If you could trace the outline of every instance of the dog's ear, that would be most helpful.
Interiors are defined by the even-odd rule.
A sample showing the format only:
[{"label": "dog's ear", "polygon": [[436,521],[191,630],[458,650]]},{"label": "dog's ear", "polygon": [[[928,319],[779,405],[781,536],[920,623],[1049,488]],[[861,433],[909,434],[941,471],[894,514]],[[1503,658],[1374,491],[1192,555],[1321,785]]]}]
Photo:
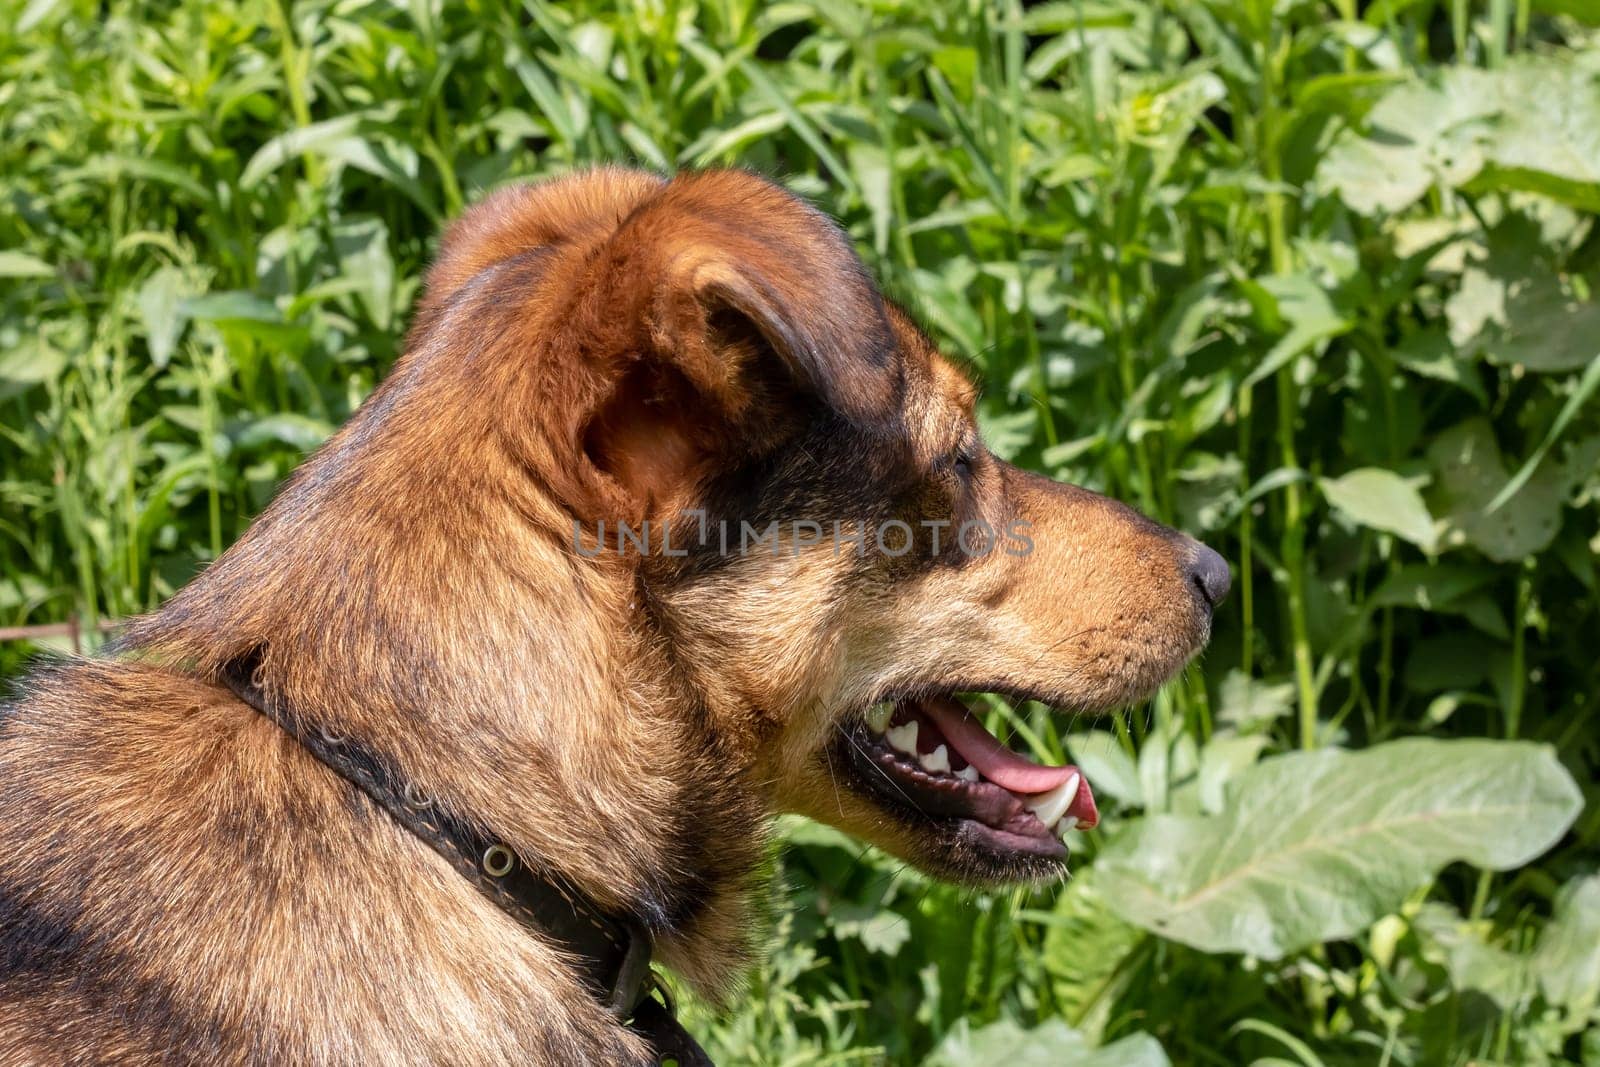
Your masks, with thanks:
[{"label": "dog's ear", "polygon": [[899,385],[892,334],[881,296],[845,236],[832,221],[789,192],[743,171],[722,171],[685,176],[669,184],[618,231],[612,243],[635,261],[652,261],[657,267],[647,275],[652,297],[646,314],[655,348],[705,385],[735,384],[741,369],[729,359],[749,353],[719,348],[729,325],[741,318],[790,371],[799,387],[811,389],[844,417],[863,422],[879,420],[897,407]]},{"label": "dog's ear", "polygon": [[786,191],[743,172],[713,172],[676,179],[638,207],[609,240],[599,275],[617,298],[613,306],[640,316],[645,352],[628,353],[585,433],[585,446],[595,464],[618,480],[635,498],[663,501],[733,444],[757,445],[781,435],[787,414],[783,398],[807,395],[850,421],[871,425],[892,418],[900,408],[901,363],[882,298],[845,237],[831,221]]},{"label": "dog's ear", "polygon": [[898,377],[894,363],[894,342],[882,301],[860,263],[829,223],[820,223],[810,240],[766,240],[722,225],[698,234],[694,243],[676,250],[656,286],[648,323],[657,352],[679,366],[693,379],[737,405],[741,375],[753,370],[749,361],[774,354],[792,377],[795,386],[815,393],[830,407],[851,421],[871,424],[897,410]]}]

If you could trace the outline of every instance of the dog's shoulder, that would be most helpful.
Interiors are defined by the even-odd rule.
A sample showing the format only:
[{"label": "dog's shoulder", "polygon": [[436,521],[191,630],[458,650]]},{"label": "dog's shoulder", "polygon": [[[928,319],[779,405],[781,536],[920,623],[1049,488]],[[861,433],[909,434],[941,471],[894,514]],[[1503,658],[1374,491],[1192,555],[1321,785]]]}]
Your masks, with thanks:
[{"label": "dog's shoulder", "polygon": [[[578,1035],[626,1059],[596,1005],[584,1012],[576,998],[548,1000],[554,959],[434,854],[280,728],[224,688],[146,661],[73,660],[34,671],[0,713],[0,1062],[170,1062],[179,1049],[187,1062],[515,1062],[577,1062]],[[546,1021],[569,1012],[575,1016],[552,1031]],[[433,984],[413,981],[416,972],[435,976]]]},{"label": "dog's shoulder", "polygon": [[[154,1060],[179,1039],[218,1051],[217,1035],[194,1025],[169,983],[143,981],[155,942],[173,936],[184,917],[178,880],[153,875],[164,864],[176,869],[193,862],[173,826],[193,820],[205,759],[187,740],[208,733],[222,737],[228,716],[227,701],[205,684],[148,665],[102,660],[70,660],[42,666],[23,679],[0,709],[0,1046],[43,1062],[77,1056],[89,1062]],[[163,913],[169,918],[136,935],[135,926]]]},{"label": "dog's shoulder", "polygon": [[27,935],[18,908],[70,909],[75,930],[103,929],[115,939],[122,922],[159,916],[171,906],[199,903],[185,898],[208,880],[214,891],[252,868],[251,858],[274,845],[276,822],[296,813],[306,819],[335,806],[334,788],[311,770],[316,765],[288,736],[224,689],[155,665],[134,661],[74,659],[44,666],[23,679],[0,712],[0,935],[0,980],[23,965],[18,956],[48,947]]},{"label": "dog's shoulder", "polygon": [[279,771],[265,780],[282,780],[285,763],[299,754],[289,740],[225,689],[157,665],[136,661],[74,659],[44,666],[24,678],[0,712],[0,780],[5,782],[6,803],[0,819],[7,832],[26,829],[20,820],[42,802],[57,818],[73,815],[73,826],[88,829],[153,815],[156,800],[173,790],[192,798],[230,771],[229,761],[248,758],[258,765],[248,781],[263,782],[260,772]]}]

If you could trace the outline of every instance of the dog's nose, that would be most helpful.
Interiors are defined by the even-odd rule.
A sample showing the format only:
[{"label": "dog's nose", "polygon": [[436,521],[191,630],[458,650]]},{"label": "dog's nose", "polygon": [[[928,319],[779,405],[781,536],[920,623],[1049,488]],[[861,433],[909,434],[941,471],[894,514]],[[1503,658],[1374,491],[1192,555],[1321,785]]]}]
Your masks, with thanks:
[{"label": "dog's nose", "polygon": [[1189,576],[1211,607],[1216,607],[1224,600],[1231,586],[1231,574],[1227,563],[1221,555],[1197,541],[1190,555],[1188,570]]}]

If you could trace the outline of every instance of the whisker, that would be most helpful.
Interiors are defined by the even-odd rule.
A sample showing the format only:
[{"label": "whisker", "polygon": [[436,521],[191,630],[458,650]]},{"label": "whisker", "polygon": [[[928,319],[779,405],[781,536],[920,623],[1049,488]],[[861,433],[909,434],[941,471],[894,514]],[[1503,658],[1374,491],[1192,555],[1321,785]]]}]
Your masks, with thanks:
[{"label": "whisker", "polygon": [[840,723],[836,722],[835,727],[850,745],[865,758],[867,763],[886,781],[890,783],[909,805],[915,807],[915,803],[900,784],[881,767],[871,759],[870,755]]},{"label": "whisker", "polygon": [[831,746],[824,746],[823,751],[825,762],[827,766],[838,809],[842,820],[844,814],[841,794],[837,777],[831,760]]}]

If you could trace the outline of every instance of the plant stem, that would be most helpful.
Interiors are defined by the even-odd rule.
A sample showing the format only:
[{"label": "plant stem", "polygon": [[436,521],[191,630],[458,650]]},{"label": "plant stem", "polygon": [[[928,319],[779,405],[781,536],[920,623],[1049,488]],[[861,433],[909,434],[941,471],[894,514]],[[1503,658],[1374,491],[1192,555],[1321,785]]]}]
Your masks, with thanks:
[{"label": "plant stem", "polygon": [[[1302,748],[1315,748],[1317,729],[1317,698],[1305,605],[1305,520],[1299,482],[1288,484],[1284,492],[1284,525],[1280,548],[1285,573],[1295,679],[1298,699],[1299,741]],[[1270,188],[1266,195],[1267,241],[1271,271],[1278,276],[1289,272],[1292,262],[1286,235],[1286,206],[1280,189],[1282,173],[1279,137],[1281,117],[1278,98],[1281,79],[1278,67],[1284,51],[1271,30],[1261,45],[1262,109],[1257,149]],[[1300,402],[1292,363],[1276,373],[1280,462],[1288,469],[1299,469],[1295,445],[1295,420]]]},{"label": "plant stem", "polygon": [[1525,565],[1518,574],[1514,609],[1510,674],[1511,684],[1505,715],[1506,739],[1514,740],[1519,737],[1526,690],[1526,623],[1531,593],[1530,567]]}]

